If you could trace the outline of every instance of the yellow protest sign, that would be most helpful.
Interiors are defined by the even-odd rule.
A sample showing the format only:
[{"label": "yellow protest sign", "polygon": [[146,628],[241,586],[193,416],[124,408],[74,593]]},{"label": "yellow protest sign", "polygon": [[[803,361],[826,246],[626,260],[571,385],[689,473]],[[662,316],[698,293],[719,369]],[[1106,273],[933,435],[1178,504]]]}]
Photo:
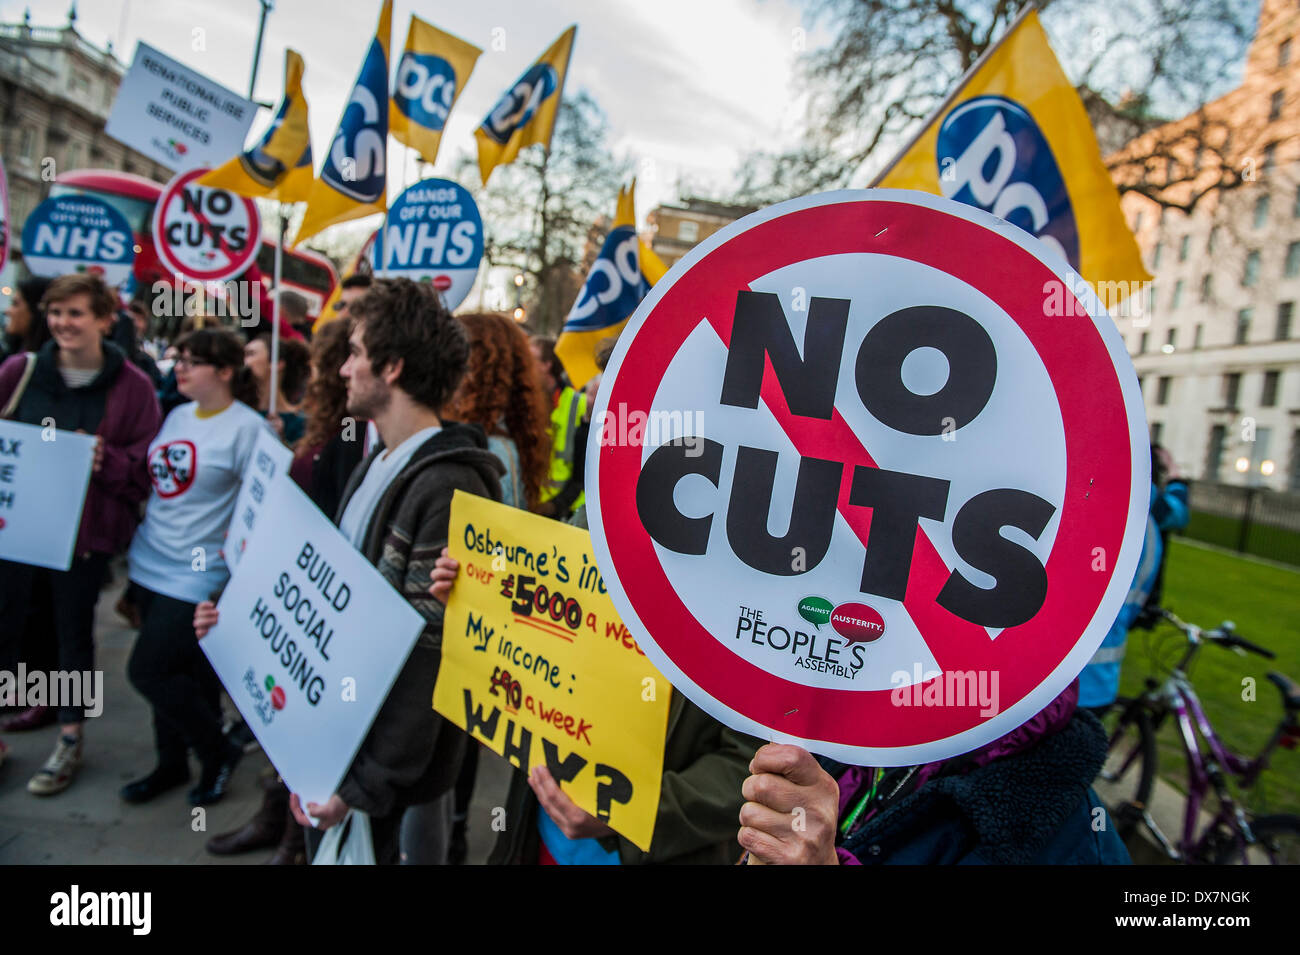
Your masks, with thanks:
[{"label": "yellow protest sign", "polygon": [[434,709],[527,774],[532,765],[544,764],[574,802],[644,851],[648,850],[658,809],[671,686],[649,662],[617,616],[595,563],[589,532],[457,490],[450,513],[449,552],[460,564],[460,573],[445,612],[442,663],[433,698]]}]

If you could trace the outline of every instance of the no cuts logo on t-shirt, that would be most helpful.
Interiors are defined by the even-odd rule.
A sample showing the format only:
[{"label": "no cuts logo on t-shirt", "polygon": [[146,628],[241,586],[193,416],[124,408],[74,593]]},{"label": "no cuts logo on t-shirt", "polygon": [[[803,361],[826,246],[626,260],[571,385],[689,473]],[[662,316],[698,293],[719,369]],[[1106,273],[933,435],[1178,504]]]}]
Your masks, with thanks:
[{"label": "no cuts logo on t-shirt", "polygon": [[171,498],[181,495],[192,486],[197,468],[197,453],[193,442],[186,440],[178,440],[158,445],[152,449],[149,459],[149,472],[156,491],[163,498]]}]

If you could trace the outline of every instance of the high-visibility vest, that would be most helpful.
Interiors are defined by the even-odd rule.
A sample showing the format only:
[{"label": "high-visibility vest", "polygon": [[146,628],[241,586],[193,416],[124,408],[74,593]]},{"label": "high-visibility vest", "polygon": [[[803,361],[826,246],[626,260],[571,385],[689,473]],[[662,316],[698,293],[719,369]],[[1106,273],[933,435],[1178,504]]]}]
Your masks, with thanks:
[{"label": "high-visibility vest", "polygon": [[[545,502],[556,496],[572,476],[575,445],[575,434],[586,413],[586,395],[566,385],[551,415],[553,442],[548,479],[541,489],[540,500]],[[580,506],[585,496],[581,494],[573,507]]]}]

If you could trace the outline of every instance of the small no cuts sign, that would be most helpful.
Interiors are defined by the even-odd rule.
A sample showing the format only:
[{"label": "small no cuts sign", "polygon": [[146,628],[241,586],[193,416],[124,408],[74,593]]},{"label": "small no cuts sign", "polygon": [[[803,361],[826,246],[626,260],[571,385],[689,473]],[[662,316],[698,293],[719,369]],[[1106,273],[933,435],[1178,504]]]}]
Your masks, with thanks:
[{"label": "small no cuts sign", "polygon": [[[290,480],[270,480],[264,510],[219,602],[220,622],[200,643],[240,712],[290,789],[308,802],[324,803],[336,790],[424,625],[423,619]],[[255,457],[245,483],[254,479]]]},{"label": "small no cuts sign", "polygon": [[[1096,299],[1044,244],[980,210],[922,193],[876,190],[823,194],[776,205],[734,223],[694,249],[651,291],[621,336],[596,405],[586,482],[594,549],[617,610],[655,665],[699,706],[740,731],[792,742],[852,763],[898,765],[945,758],[986,744],[1021,724],[1067,687],[1095,651],[1119,610],[1138,563],[1149,496],[1149,454],[1140,391],[1121,338]],[[1078,301],[1062,318],[1061,295]]]},{"label": "small no cuts sign", "polygon": [[484,248],[484,231],[479,211],[471,194],[455,182],[439,179],[428,179],[411,186],[389,207],[385,223],[369,253],[377,274],[431,282],[440,293],[448,310],[454,310],[467,296],[477,275]]},{"label": "small no cuts sign", "polygon": [[95,437],[0,419],[0,559],[61,570],[70,568],[93,461]]},{"label": "small no cuts sign", "polygon": [[261,245],[261,217],[253,200],[223,189],[198,185],[197,180],[210,171],[204,167],[182,173],[171,180],[164,189],[154,210],[153,235],[160,261],[171,272],[201,282],[223,281],[242,273],[254,260]]}]

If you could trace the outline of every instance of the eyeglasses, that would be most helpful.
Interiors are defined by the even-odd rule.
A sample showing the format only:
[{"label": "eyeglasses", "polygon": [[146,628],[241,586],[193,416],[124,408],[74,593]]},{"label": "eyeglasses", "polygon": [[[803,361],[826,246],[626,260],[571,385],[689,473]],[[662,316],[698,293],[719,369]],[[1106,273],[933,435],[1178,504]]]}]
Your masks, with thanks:
[{"label": "eyeglasses", "polygon": [[190,369],[202,366],[211,366],[215,364],[214,362],[201,360],[188,357],[182,357],[175,360],[174,367],[178,369]]}]

